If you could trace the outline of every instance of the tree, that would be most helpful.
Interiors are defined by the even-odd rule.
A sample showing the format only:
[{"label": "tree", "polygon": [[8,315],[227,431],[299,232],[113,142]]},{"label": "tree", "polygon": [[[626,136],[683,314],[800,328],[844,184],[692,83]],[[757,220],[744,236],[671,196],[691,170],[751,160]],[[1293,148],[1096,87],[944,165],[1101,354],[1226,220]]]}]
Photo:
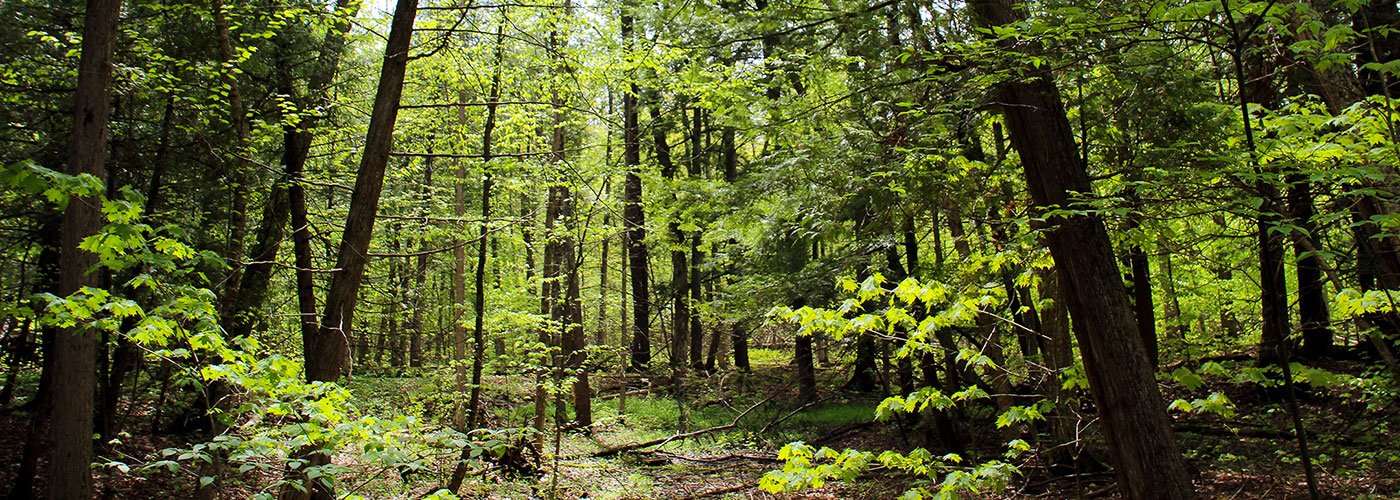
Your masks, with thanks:
[{"label": "tree", "polygon": [[392,136],[402,92],[417,6],[417,0],[399,0],[396,5],[372,113],[344,231],[336,258],[336,270],[330,281],[323,315],[316,336],[308,339],[305,346],[307,379],[311,381],[335,381],[348,369],[349,339],[353,335],[352,320],[367,260],[368,247],[372,234],[392,142]]},{"label": "tree", "polygon": [[[627,169],[624,186],[624,227],[633,302],[633,332],[630,350],[630,370],[643,371],[647,369],[651,359],[650,328],[651,309],[648,266],[649,254],[646,239],[645,211],[642,203],[643,189],[640,170],[640,136],[638,102],[640,87],[634,82],[629,84],[623,96],[624,134],[624,163]],[[624,2],[621,7],[621,34],[624,44],[630,52],[634,47],[634,19],[630,2]]]},{"label": "tree", "polygon": [[[1077,214],[1047,218],[1046,241],[1054,258],[1072,320],[1080,327],[1076,329],[1091,387],[1104,424],[1104,433],[1123,494],[1133,498],[1188,498],[1194,495],[1189,475],[1179,451],[1140,338],[1127,294],[1118,275],[1107,231],[1096,215]],[[1091,191],[1090,181],[1078,152],[1058,90],[1050,75],[1021,66],[1026,75],[1000,83],[997,92],[1013,146],[1021,153],[1022,167],[1035,204],[1042,209],[1076,206],[1076,197]],[[970,4],[980,25],[989,29],[1000,28],[1025,18],[1018,5],[1008,0],[979,0]],[[998,47],[1011,53],[1034,53],[1035,46],[1004,39]]]},{"label": "tree", "polygon": [[[80,326],[61,328],[55,335],[53,345],[48,355],[53,357],[52,399],[50,421],[49,479],[46,496],[50,498],[88,498],[92,496],[92,477],[90,468],[92,460],[93,391],[95,384],[96,334]],[[79,62],[67,172],[71,175],[89,175],[101,185],[106,182],[106,161],[113,51],[118,37],[118,23],[121,0],[89,0],[84,18],[82,50]],[[81,292],[84,287],[99,286],[100,274],[95,272],[96,254],[84,247],[84,240],[98,232],[104,221],[97,192],[70,199],[63,216],[58,295],[65,297]]]}]

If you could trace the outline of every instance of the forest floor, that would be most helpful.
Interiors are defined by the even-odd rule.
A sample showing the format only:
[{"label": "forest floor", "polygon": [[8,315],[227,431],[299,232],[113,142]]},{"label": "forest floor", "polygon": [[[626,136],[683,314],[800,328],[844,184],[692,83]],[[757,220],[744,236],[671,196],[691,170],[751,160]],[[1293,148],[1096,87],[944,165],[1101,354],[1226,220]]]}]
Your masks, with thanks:
[{"label": "forest floor", "polygon": [[[687,378],[679,403],[665,384],[626,398],[626,412],[618,414],[622,386],[613,379],[595,376],[594,426],[589,436],[577,431],[552,434],[548,453],[561,459],[541,464],[535,475],[510,475],[495,467],[477,471],[460,492],[467,498],[574,498],[583,499],[718,498],[896,498],[912,486],[929,484],[925,479],[875,469],[853,482],[827,482],[822,488],[774,496],[756,488],[764,473],[783,468],[776,451],[793,440],[838,449],[907,451],[923,445],[923,428],[894,421],[876,422],[873,414],[882,397],[838,391],[850,372],[841,363],[822,365],[817,371],[822,398],[810,406],[799,406],[789,355],[775,350],[754,350],[752,373],[742,376],[730,372]],[[1207,498],[1307,498],[1307,489],[1287,408],[1278,390],[1269,391],[1222,376],[1203,376],[1200,386],[1188,391],[1177,378],[1162,376],[1166,400],[1201,401],[1218,392],[1233,402],[1228,412],[1172,412],[1179,440],[1196,476],[1197,489]],[[1365,383],[1376,379],[1342,377],[1330,387],[1303,390],[1299,399],[1320,487],[1326,498],[1400,498],[1400,444],[1389,431],[1400,423],[1394,389]],[[1052,473],[1038,457],[1030,456],[1015,462],[1023,472],[1003,491],[960,495],[966,498],[1117,498],[1112,473],[1100,469],[1074,474]],[[531,387],[526,379],[501,377],[491,381],[487,402],[494,408],[492,428],[528,426],[534,407],[521,403]],[[1000,458],[1007,441],[1019,437],[1034,442],[1032,434],[997,429],[991,403],[969,408],[969,454],[983,459]],[[425,379],[363,379],[359,394],[412,394]],[[606,457],[590,456],[603,450],[731,424],[732,428]],[[379,490],[377,496],[418,497],[444,478],[425,477]],[[1085,422],[1085,453],[1103,459],[1102,444],[1091,422]],[[1364,365],[1353,362],[1327,362],[1317,366],[1338,374],[1359,375]],[[1232,372],[1252,366],[1250,361],[1224,361],[1222,367]],[[684,408],[687,426],[677,426]]]},{"label": "forest floor", "polygon": [[[670,384],[650,389],[632,388],[625,399],[626,412],[618,413],[623,385],[606,377],[595,377],[594,425],[591,434],[568,430],[548,436],[546,456],[559,458],[539,463],[526,451],[526,471],[488,464],[472,469],[460,493],[465,498],[651,499],[662,498],[894,498],[926,479],[875,469],[853,482],[830,482],[817,489],[773,496],[756,488],[764,473],[783,468],[776,451],[792,440],[841,449],[908,451],[923,444],[923,430],[893,422],[874,422],[874,409],[881,398],[836,391],[847,372],[838,364],[819,368],[820,401],[799,407],[789,359],[778,351],[754,350],[754,372],[743,376],[730,372],[687,378],[679,404],[669,393]],[[1306,498],[1307,490],[1287,407],[1276,394],[1243,384],[1206,376],[1203,385],[1188,392],[1179,381],[1163,377],[1167,399],[1201,400],[1215,391],[1230,397],[1234,410],[1223,415],[1206,412],[1173,412],[1179,443],[1196,473],[1197,488],[1206,498]],[[1394,387],[1356,384],[1352,383],[1305,391],[1299,399],[1321,488],[1326,498],[1400,498],[1400,444],[1390,433],[1400,422]],[[359,376],[350,384],[363,409],[370,414],[450,415],[450,402],[436,397],[450,374],[422,376]],[[1034,455],[1014,461],[1022,470],[1004,491],[960,495],[965,498],[1116,498],[1112,474],[1098,469],[1075,474],[1053,474]],[[381,466],[361,465],[347,454],[334,458],[348,468],[342,492],[373,498],[419,498],[446,481],[453,457],[450,453],[430,458],[430,465],[405,478]],[[490,378],[484,403],[491,411],[487,428],[519,428],[532,421],[531,382],[522,376]],[[127,473],[100,467],[98,488],[103,498],[156,498],[191,488],[191,474]],[[969,408],[970,456],[999,458],[1008,439],[1031,437],[997,429],[991,404]],[[0,416],[0,483],[9,487],[29,428],[28,414],[8,408]],[[136,464],[166,447],[188,446],[194,437],[133,431],[98,454],[123,457]],[[254,472],[230,482],[226,498],[245,498],[265,489],[276,476]],[[732,424],[730,428],[607,456],[595,456],[599,451]],[[1358,373],[1361,364],[1337,362],[1321,366],[1335,373]],[[1090,424],[1083,440],[1089,450],[1103,450]],[[129,421],[146,421],[145,415],[129,415]]]}]

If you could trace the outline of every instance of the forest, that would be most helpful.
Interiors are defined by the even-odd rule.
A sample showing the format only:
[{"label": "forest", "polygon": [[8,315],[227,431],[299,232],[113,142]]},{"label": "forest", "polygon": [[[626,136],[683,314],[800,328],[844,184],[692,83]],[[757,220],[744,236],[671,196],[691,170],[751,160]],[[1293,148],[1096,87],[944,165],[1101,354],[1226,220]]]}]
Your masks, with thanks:
[{"label": "forest", "polygon": [[776,498],[1400,498],[1400,166],[1400,11],[1395,0],[865,0],[0,0],[0,36],[0,492],[9,498],[524,499]]}]

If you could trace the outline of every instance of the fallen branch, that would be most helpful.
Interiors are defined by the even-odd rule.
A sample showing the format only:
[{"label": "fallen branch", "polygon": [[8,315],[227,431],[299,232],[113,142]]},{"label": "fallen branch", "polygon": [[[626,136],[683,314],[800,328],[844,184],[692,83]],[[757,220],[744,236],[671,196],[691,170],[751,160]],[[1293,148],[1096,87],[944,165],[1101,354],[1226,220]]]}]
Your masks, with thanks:
[{"label": "fallen branch", "polygon": [[795,415],[811,407],[834,398],[836,396],[828,396],[807,403],[793,410],[787,414],[767,424],[759,431],[758,435],[766,435],[771,428],[785,421]]},{"label": "fallen branch", "polygon": [[643,442],[612,447],[592,453],[588,457],[606,457],[616,455],[621,453],[655,446],[660,447],[672,441],[686,439],[734,428],[748,414],[759,406],[771,400],[771,398],[766,398],[746,409],[733,419],[730,423],[701,430],[677,434],[664,438]]},{"label": "fallen branch", "polygon": [[782,461],[771,455],[762,455],[732,454],[715,457],[694,457],[673,453],[661,451],[656,451],[655,454],[684,461],[696,463],[715,463],[739,460],[743,460],[760,462],[781,463]]},{"label": "fallen branch", "polygon": [[[1260,427],[1245,428],[1241,429],[1219,428],[1211,426],[1186,423],[1179,423],[1172,426],[1174,431],[1205,435],[1283,440],[1295,439],[1295,434],[1291,431]],[[1342,435],[1336,442],[1343,444],[1349,444],[1349,439]],[[1309,438],[1316,438],[1317,434],[1313,432],[1308,432]],[[1242,424],[1246,426],[1255,424]]]},{"label": "fallen branch", "polygon": [[635,390],[609,394],[603,394],[595,397],[597,399],[608,399],[626,396],[647,395],[651,393],[650,389],[639,389]]},{"label": "fallen branch", "polygon": [[1197,367],[1207,362],[1242,361],[1250,361],[1254,359],[1254,355],[1247,352],[1237,352],[1189,359],[1176,362],[1163,366],[1162,371],[1167,372],[1171,372],[1179,368],[1189,365]]},{"label": "fallen branch", "polygon": [[747,490],[757,487],[757,482],[751,482],[743,484],[702,492],[685,498],[690,499],[694,499],[710,497]]},{"label": "fallen branch", "polygon": [[811,442],[814,445],[822,445],[839,439],[857,431],[873,426],[877,421],[871,421],[861,422],[842,426],[835,429],[826,435]]}]

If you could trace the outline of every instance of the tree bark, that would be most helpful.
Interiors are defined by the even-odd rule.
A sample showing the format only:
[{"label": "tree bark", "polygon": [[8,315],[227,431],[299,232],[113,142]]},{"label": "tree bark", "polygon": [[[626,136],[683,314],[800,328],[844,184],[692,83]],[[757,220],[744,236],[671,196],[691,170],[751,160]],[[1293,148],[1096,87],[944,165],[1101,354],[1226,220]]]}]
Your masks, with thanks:
[{"label": "tree bark", "polygon": [[[290,207],[293,238],[296,290],[300,328],[304,346],[310,346],[318,341],[317,309],[313,270],[312,237],[308,214],[304,176],[304,169],[312,142],[312,129],[316,122],[315,114],[309,114],[299,123],[284,125],[283,163],[289,182],[287,191]],[[310,99],[323,98],[338,72],[351,24],[347,19],[326,32],[318,59],[318,71],[314,72],[308,84],[307,95]],[[282,92],[296,100],[290,68],[281,70]],[[337,0],[333,16],[352,5],[358,10],[360,3],[349,0]],[[346,15],[352,19],[358,11],[347,11]]]},{"label": "tree bark", "polygon": [[[1119,277],[1108,233],[1099,217],[1086,214],[1047,219],[1047,242],[1055,261],[1071,317],[1081,326],[1079,340],[1091,386],[1104,426],[1104,435],[1113,460],[1120,490],[1128,498],[1189,498],[1195,496],[1189,474],[1181,456],[1140,337],[1124,286]],[[1036,207],[1074,207],[1078,193],[1093,193],[1086,167],[1077,155],[1075,141],[1057,89],[1049,74],[1026,67],[1031,76],[1002,83],[997,92],[1014,147],[1019,151],[1028,186]],[[976,0],[970,4],[981,27],[993,28],[1021,21],[1025,16],[1011,0]],[[997,43],[1005,50],[1035,52],[1040,48],[1019,40],[1004,40]]]},{"label": "tree bark", "polygon": [[[651,362],[650,321],[651,309],[648,266],[649,254],[646,239],[645,211],[642,203],[643,185],[640,176],[640,137],[638,99],[640,92],[638,85],[631,83],[623,97],[624,131],[624,163],[627,169],[624,187],[624,207],[623,218],[633,305],[632,322],[632,339],[630,347],[630,369],[634,371],[645,371]],[[623,2],[621,25],[623,42],[629,50],[635,47],[633,8],[632,2]]]},{"label": "tree bark", "polygon": [[[408,59],[418,0],[398,0],[394,11],[362,158],[358,170],[345,225],[321,320],[315,334],[304,339],[305,367],[308,381],[334,382],[349,371],[349,347],[353,329],[353,316],[366,266],[368,250],[383,186]],[[289,486],[282,489],[281,498],[288,499],[333,497],[329,484],[299,476],[305,484],[305,492]],[[311,453],[308,466],[317,466],[329,463],[329,457],[319,453]]]},{"label": "tree bark", "polygon": [[[672,303],[672,333],[669,357],[671,366],[675,368],[684,367],[687,359],[688,338],[690,323],[690,310],[688,297],[689,283],[689,268],[687,254],[679,245],[684,245],[687,240],[678,220],[672,220],[669,224],[669,232],[674,244],[678,247],[671,250],[672,282],[669,290]],[[660,99],[656,98],[651,104],[649,111],[652,121],[654,150],[664,178],[674,180],[677,175],[677,169],[671,158],[671,149],[667,139],[668,125],[662,120]]]},{"label": "tree bark", "polygon": [[[581,299],[581,272],[576,235],[579,230],[580,220],[576,213],[576,198],[564,171],[566,111],[562,89],[556,86],[552,91],[553,125],[551,136],[552,159],[560,180],[551,190],[554,215],[563,225],[562,234],[550,238],[551,243],[557,242],[555,255],[558,271],[564,280],[563,290],[555,290],[556,298],[562,291],[562,301],[555,304],[554,319],[562,326],[560,362],[575,378],[572,391],[576,422],[585,429],[591,426],[591,391],[588,374],[585,367],[587,338],[584,332]],[[568,62],[559,55],[568,43],[556,26],[550,33],[551,54],[557,54],[552,64],[554,73],[561,78],[573,71]],[[566,12],[572,12],[572,0],[564,0],[563,7]],[[563,404],[556,406],[556,415],[562,415]]]},{"label": "tree bark", "polygon": [[[459,398],[468,391],[468,375],[466,347],[466,335],[463,314],[466,301],[466,253],[465,242],[459,233],[454,232],[453,248],[452,301],[453,334],[452,341],[455,379],[457,396],[453,411],[453,425],[460,430],[466,431],[468,402],[462,402]],[[468,174],[465,160],[458,160],[453,187],[453,215],[460,219],[466,216],[465,195],[465,186]],[[459,127],[467,127],[466,106],[468,96],[466,90],[459,90],[458,95],[457,120]]]},{"label": "tree bark", "polygon": [[[1307,360],[1328,356],[1333,348],[1333,334],[1331,329],[1327,295],[1321,269],[1321,257],[1314,252],[1308,252],[1299,240],[1304,234],[1293,234],[1294,253],[1297,259],[1296,276],[1298,287],[1298,313],[1302,336],[1302,343],[1299,355]],[[1294,225],[1314,241],[1318,241],[1317,226],[1311,221],[1316,214],[1312,185],[1302,174],[1291,176],[1291,188],[1288,194],[1288,208]]]},{"label": "tree bark", "polygon": [[347,365],[349,340],[353,334],[353,315],[366,265],[369,245],[382,190],[403,84],[417,6],[417,0],[399,0],[396,5],[372,111],[363,154],[357,174],[345,227],[337,254],[336,271],[332,274],[322,318],[316,335],[305,344],[307,378],[311,381],[334,381],[349,370]]},{"label": "tree bark", "polygon": [[[694,311],[701,301],[702,290],[701,269],[703,254],[700,249],[702,238],[701,229],[690,233],[690,255],[688,284],[689,300],[689,360],[692,368],[699,369],[704,367],[702,360],[704,339],[700,315]],[[702,140],[704,129],[703,110],[697,107],[693,111],[690,134],[690,160],[688,164],[688,175],[693,179],[701,178],[704,162],[704,151],[702,147]]]},{"label": "tree bark", "polygon": [[[95,386],[96,335],[80,326],[60,329],[54,336],[53,350],[47,354],[53,357],[53,369],[47,497],[55,499],[86,499],[92,496],[92,473],[93,393]],[[86,8],[67,169],[69,175],[92,175],[105,184],[107,174],[104,163],[106,158],[113,54],[118,31],[121,0],[90,0]],[[89,195],[72,198],[63,216],[60,246],[59,297],[67,297],[87,286],[99,286],[99,274],[92,272],[98,257],[78,247],[82,241],[100,230],[104,222],[99,200]]]},{"label": "tree bark", "polygon": [[250,125],[242,99],[237,76],[235,55],[230,32],[230,22],[226,7],[222,0],[211,0],[217,42],[224,71],[222,78],[226,87],[229,110],[229,121],[234,132],[233,160],[226,174],[231,200],[228,241],[225,257],[232,266],[224,280],[225,284],[220,309],[225,324],[232,320],[240,303],[239,299],[245,262],[248,200],[249,185],[252,179],[248,162]]},{"label": "tree bark", "polygon": [[[1233,59],[1235,78],[1239,86],[1239,104],[1245,135],[1249,165],[1257,179],[1254,184],[1255,194],[1261,201],[1256,219],[1256,237],[1260,270],[1260,295],[1262,314],[1262,324],[1257,362],[1261,365],[1277,365],[1284,362],[1290,349],[1288,336],[1290,332],[1286,273],[1284,267],[1283,236],[1273,231],[1282,222],[1282,214],[1274,211],[1282,206],[1278,189],[1266,175],[1277,174],[1273,171],[1265,172],[1257,160],[1253,129],[1253,116],[1248,109],[1248,104],[1255,104],[1271,110],[1277,107],[1278,99],[1264,56],[1258,51],[1245,51],[1245,42],[1239,39],[1240,33],[1234,32],[1232,43],[1236,52]],[[1235,21],[1225,5],[1228,22],[1233,28]]]},{"label": "tree bark", "polygon": [[799,389],[798,398],[798,404],[810,403],[816,400],[817,394],[813,355],[812,336],[799,334],[795,340],[794,349],[794,360],[796,364]]}]

